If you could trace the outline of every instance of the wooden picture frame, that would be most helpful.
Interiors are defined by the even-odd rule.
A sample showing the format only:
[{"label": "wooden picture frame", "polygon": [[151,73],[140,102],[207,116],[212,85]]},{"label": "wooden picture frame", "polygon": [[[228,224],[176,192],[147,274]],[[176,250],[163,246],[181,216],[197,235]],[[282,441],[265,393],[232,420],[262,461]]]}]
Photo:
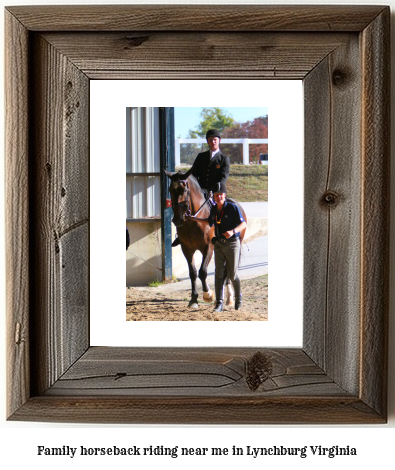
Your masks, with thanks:
[{"label": "wooden picture frame", "polygon": [[[389,233],[389,7],[376,6],[216,6],[214,16],[211,6],[123,6],[71,6],[7,7],[6,12],[6,107],[7,391],[9,420],[108,423],[303,423],[385,423],[387,418],[387,352]],[[303,79],[305,99],[304,339],[302,348],[129,348],[89,347],[89,81],[97,79],[207,79],[207,58],[215,59],[216,71],[209,79]],[[292,206],[292,188],[287,188],[289,199]]]}]

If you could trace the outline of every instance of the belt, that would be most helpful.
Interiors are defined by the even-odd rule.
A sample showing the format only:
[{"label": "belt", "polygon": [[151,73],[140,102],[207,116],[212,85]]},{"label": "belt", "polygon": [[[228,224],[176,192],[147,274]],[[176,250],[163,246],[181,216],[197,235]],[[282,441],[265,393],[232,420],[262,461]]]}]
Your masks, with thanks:
[{"label": "belt", "polygon": [[233,234],[233,236],[227,239],[228,238],[218,238],[218,241],[222,243],[236,239],[236,238]]}]

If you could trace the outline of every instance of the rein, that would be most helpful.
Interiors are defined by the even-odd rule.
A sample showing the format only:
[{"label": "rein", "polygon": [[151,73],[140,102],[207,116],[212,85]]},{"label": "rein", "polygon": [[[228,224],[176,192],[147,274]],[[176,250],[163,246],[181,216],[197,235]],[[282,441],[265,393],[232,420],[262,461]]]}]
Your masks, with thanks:
[{"label": "rein", "polygon": [[211,198],[207,198],[205,201],[198,210],[193,216],[195,217],[201,210],[204,206],[209,200]]}]

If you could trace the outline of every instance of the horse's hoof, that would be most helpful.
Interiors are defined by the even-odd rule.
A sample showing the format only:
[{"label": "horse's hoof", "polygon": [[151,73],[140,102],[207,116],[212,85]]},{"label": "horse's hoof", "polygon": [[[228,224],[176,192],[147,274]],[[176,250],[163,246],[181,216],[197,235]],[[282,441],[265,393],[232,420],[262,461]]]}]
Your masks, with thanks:
[{"label": "horse's hoof", "polygon": [[199,307],[197,302],[193,302],[191,301],[188,306],[188,308],[198,309]]},{"label": "horse's hoof", "polygon": [[212,291],[210,290],[207,292],[203,292],[203,299],[204,301],[209,303],[213,301],[214,299],[214,295]]}]

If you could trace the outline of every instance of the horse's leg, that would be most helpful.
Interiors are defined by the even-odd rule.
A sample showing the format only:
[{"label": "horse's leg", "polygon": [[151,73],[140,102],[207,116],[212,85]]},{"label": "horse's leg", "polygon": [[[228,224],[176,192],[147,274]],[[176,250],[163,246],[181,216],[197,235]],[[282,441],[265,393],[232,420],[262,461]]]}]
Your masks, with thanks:
[{"label": "horse's leg", "polygon": [[194,261],[194,256],[193,258],[194,253],[188,250],[182,246],[182,250],[188,264],[190,278],[191,280],[191,288],[192,290],[191,295],[191,299],[188,305],[189,308],[198,308],[198,301],[197,303],[198,295],[196,282],[197,278],[197,272]]},{"label": "horse's leg", "polygon": [[213,246],[210,242],[210,244],[206,246],[204,252],[202,252],[203,257],[201,266],[199,270],[199,279],[201,280],[203,289],[203,297],[204,301],[208,302],[212,302],[214,298],[214,294],[211,290],[207,282],[207,272],[208,266],[211,260],[213,252]]}]

